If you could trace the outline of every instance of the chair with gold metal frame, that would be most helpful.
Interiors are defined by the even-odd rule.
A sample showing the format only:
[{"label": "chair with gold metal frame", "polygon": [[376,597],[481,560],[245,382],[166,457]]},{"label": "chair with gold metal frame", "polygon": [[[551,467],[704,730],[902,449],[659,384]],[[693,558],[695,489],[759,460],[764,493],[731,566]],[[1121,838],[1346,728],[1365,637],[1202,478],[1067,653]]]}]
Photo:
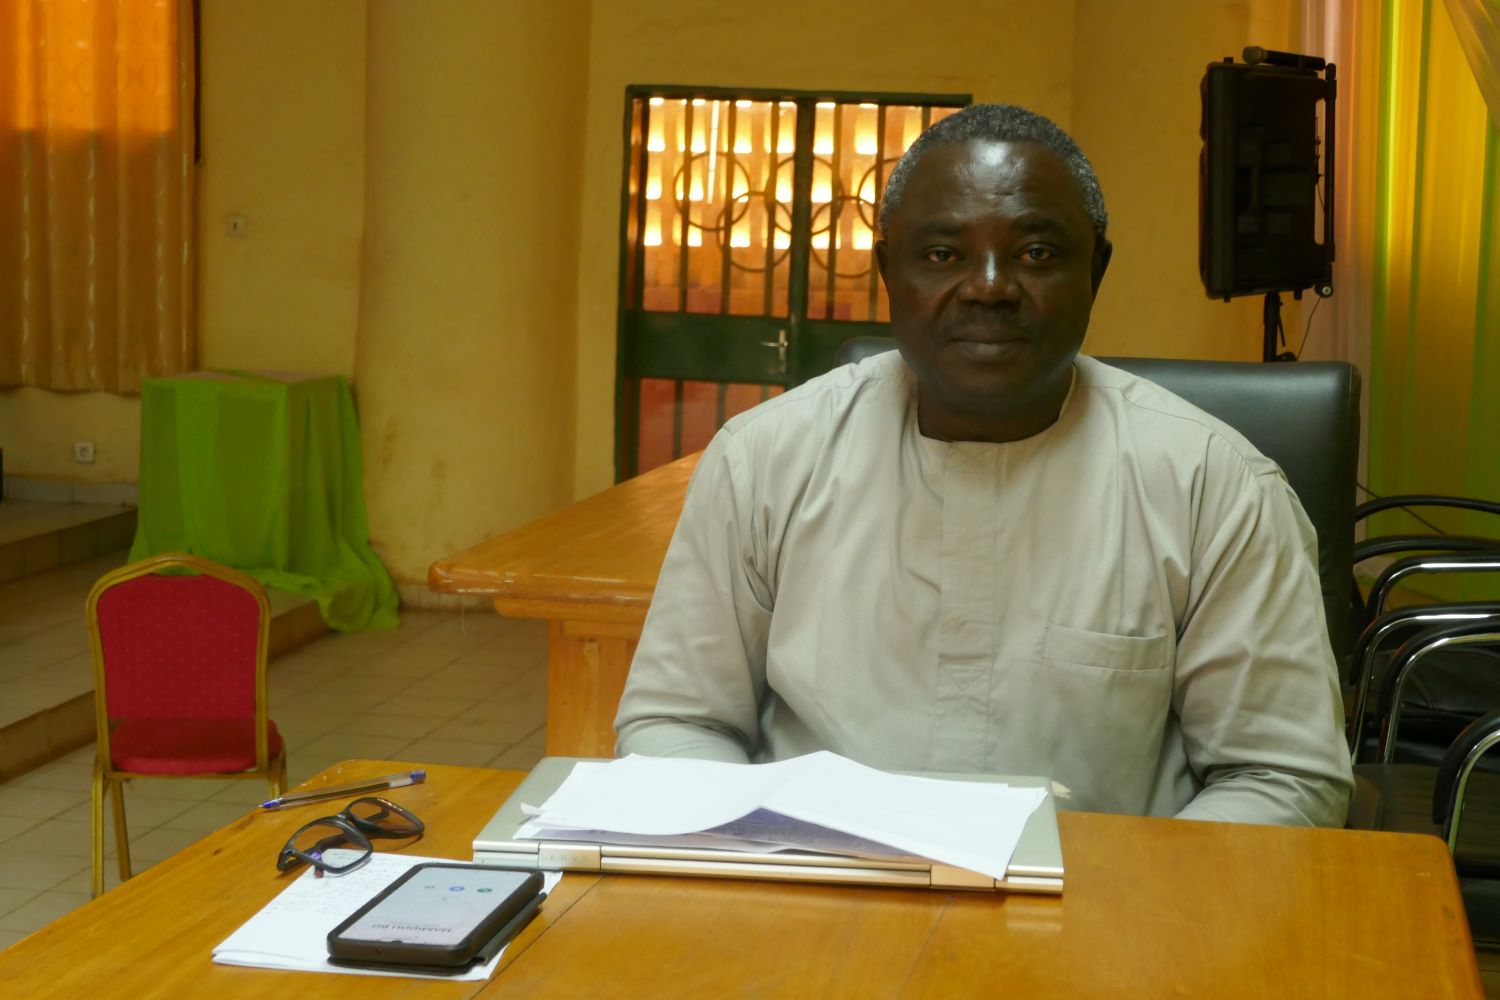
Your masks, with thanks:
[{"label": "chair with gold metal frame", "polygon": [[92,785],[92,895],[104,891],[103,797],[107,788],[111,797],[121,881],[132,876],[122,783],[131,777],[267,779],[274,799],[286,786],[285,746],[275,724],[267,718],[266,673],[270,615],[266,595],[257,581],[234,569],[188,554],[170,553],[142,560],[105,575],[93,587],[85,604],[94,662],[97,744]]}]

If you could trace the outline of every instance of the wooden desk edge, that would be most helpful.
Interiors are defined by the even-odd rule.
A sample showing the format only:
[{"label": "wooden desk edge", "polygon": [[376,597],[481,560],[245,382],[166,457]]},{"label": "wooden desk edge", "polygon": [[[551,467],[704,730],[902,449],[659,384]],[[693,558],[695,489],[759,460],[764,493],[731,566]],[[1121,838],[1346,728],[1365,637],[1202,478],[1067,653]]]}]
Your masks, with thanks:
[{"label": "wooden desk edge", "polygon": [[[142,902],[152,896],[159,883],[187,883],[196,891],[202,865],[234,865],[237,848],[222,859],[214,860],[254,817],[269,815],[254,810],[136,877],[134,881],[63,917],[0,954],[0,984],[35,985],[58,972],[46,965],[68,949],[85,948],[90,939],[119,941],[123,926],[138,925],[140,934],[149,935],[161,930],[158,926],[141,926]],[[421,983],[406,980],[403,987],[410,995],[458,996],[491,995],[507,987],[501,974],[529,953],[546,932],[566,919],[572,925],[573,909],[601,883],[601,876],[571,873],[558,886],[538,917],[508,948],[496,976],[486,981],[459,983]],[[1086,823],[1095,826],[1094,836],[1114,839],[1114,834],[1133,826],[1137,832],[1154,827],[1202,837],[1234,832],[1230,825],[1155,818],[1143,824],[1139,818],[1063,812],[1059,818],[1065,849]],[[1428,835],[1326,830],[1313,832],[1319,838],[1352,837],[1369,843],[1374,838],[1401,844],[1432,870],[1425,874],[1441,873],[1441,893],[1454,900],[1458,897],[1457,880],[1442,842]],[[369,774],[387,773],[413,764],[393,761],[354,759],[332,766],[297,787],[306,789]],[[497,795],[518,783],[523,772],[434,765],[439,780],[447,771],[463,785],[478,780],[497,787],[489,790]],[[233,986],[225,996],[258,995],[268,985],[275,989],[269,978],[299,974],[237,968],[226,982]],[[1463,934],[1463,955],[1463,982],[1451,985],[1470,987],[1476,997],[1483,989],[1461,906],[1455,916]],[[319,984],[339,996],[357,996],[370,985],[355,978],[334,976]],[[450,827],[445,850],[429,852],[439,856],[461,853],[471,833]],[[244,912],[232,914],[234,922],[246,919],[264,905],[254,897],[271,895],[268,883],[245,900]],[[228,914],[221,914],[209,938],[232,929]],[[1306,836],[1308,831],[1272,830],[1270,837]],[[482,814],[470,807],[465,816]],[[399,987],[389,988],[393,996]]]},{"label": "wooden desk edge", "polygon": [[608,578],[538,574],[527,575],[470,569],[462,564],[464,553],[434,562],[429,568],[427,586],[434,592],[588,605],[649,607],[655,588],[655,579],[647,583]]},{"label": "wooden desk edge", "polygon": [[[46,975],[46,958],[57,950],[113,932],[107,928],[138,924],[142,902],[167,890],[170,883],[199,878],[199,867],[215,865],[215,858],[231,846],[258,817],[274,815],[251,807],[245,814],[136,875],[132,879],[60,917],[0,952],[0,984],[35,984],[35,977]],[[482,981],[406,980],[413,990],[429,989],[436,994],[472,996],[486,989],[599,881],[597,876],[571,872],[552,892],[537,917],[507,947],[494,976]],[[349,759],[330,766],[296,787],[303,790],[423,765],[438,772],[485,772],[500,779],[502,800],[526,776],[524,771],[422,764],[383,760]],[[285,884],[263,884],[246,898],[244,907],[234,906],[233,920],[217,919],[211,937],[221,940],[256,913],[285,888]],[[251,973],[268,977],[290,976],[303,983],[303,973],[215,964],[206,950],[199,958],[219,975]],[[447,847],[430,854],[467,862],[470,833],[447,838]],[[354,994],[369,983],[343,981],[362,977],[331,976],[323,991],[335,995]],[[160,927],[145,927],[141,933],[156,933]],[[410,853],[424,854],[418,841]],[[341,800],[330,800],[335,809]]]},{"label": "wooden desk edge", "polygon": [[[515,596],[540,600],[648,604],[688,482],[701,455],[694,453],[553,511],[533,521],[431,563],[428,573],[428,587],[441,593]],[[502,568],[474,568],[478,566],[499,567],[514,564],[519,553],[524,564],[527,557],[558,552],[558,547],[575,554],[577,525],[615,524],[622,516],[628,521],[645,519],[661,529],[660,537],[646,539],[647,565],[626,570],[631,578],[597,577],[569,570],[569,560],[542,562],[556,570],[524,573]]]}]

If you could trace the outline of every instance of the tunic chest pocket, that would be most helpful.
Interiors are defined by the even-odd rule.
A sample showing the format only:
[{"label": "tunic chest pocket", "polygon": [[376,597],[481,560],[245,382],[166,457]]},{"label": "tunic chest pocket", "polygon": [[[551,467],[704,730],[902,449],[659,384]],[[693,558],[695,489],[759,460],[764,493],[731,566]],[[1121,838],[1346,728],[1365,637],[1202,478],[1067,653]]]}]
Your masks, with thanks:
[{"label": "tunic chest pocket", "polygon": [[1120,671],[1144,671],[1165,669],[1171,666],[1172,648],[1171,636],[1163,634],[1148,636],[1129,636],[1089,631],[1052,624],[1047,624],[1042,639],[1043,660]]}]

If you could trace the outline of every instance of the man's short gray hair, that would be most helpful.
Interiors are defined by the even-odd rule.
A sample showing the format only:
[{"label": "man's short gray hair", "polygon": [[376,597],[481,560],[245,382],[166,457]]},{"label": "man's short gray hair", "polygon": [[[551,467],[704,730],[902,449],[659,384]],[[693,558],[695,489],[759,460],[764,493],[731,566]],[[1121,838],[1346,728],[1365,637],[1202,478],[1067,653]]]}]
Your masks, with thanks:
[{"label": "man's short gray hair", "polygon": [[1091,164],[1071,137],[1048,118],[1017,106],[1001,104],[979,104],[969,106],[933,124],[912,143],[890,175],[880,205],[878,222],[882,235],[888,230],[891,218],[902,202],[905,186],[916,165],[929,150],[940,145],[969,141],[1004,142],[1032,142],[1044,146],[1060,156],[1078,184],[1086,213],[1092,223],[1097,241],[1104,241],[1108,218],[1100,185]]}]

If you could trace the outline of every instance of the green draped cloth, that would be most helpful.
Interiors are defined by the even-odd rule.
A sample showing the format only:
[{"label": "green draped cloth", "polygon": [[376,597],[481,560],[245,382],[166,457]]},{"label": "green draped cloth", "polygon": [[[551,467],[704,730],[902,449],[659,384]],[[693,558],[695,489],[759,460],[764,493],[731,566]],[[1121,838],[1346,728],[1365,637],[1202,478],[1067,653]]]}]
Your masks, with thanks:
[{"label": "green draped cloth", "polygon": [[197,371],[189,375],[145,380],[142,392],[142,432],[138,526],[130,557],[132,561],[171,551],[184,551],[239,569],[271,588],[316,598],[327,625],[342,632],[397,626],[397,593],[389,575],[370,545],[362,488],[362,465],[359,432],[349,385],[344,377]]}]

